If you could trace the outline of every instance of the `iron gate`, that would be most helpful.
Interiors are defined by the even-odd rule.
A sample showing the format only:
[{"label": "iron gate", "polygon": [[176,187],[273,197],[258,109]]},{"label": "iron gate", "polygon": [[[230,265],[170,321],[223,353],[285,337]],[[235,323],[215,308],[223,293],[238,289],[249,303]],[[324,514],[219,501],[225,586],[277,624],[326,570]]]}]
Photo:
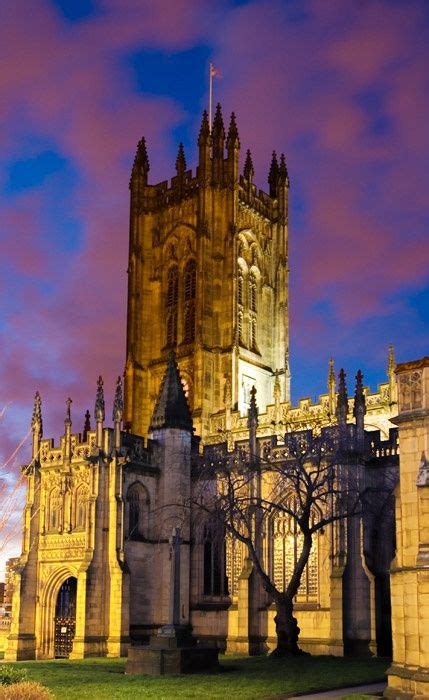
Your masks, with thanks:
[{"label": "iron gate", "polygon": [[54,652],[55,658],[68,658],[72,649],[73,640],[75,635],[76,603],[76,598],[77,580],[73,577],[69,577],[62,585],[58,594],[55,613],[55,635]]}]

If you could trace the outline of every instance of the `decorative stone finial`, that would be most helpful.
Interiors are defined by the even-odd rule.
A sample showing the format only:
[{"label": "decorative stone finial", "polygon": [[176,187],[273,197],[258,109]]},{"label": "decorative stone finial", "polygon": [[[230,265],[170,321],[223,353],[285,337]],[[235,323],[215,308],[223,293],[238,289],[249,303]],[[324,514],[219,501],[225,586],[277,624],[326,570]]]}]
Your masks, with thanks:
[{"label": "decorative stone finial", "polygon": [[366,403],[364,391],[363,386],[363,375],[360,369],[359,369],[356,375],[356,382],[354,402],[353,414],[356,419],[356,422],[360,421],[363,428],[363,418],[366,412]]},{"label": "decorative stone finial", "polygon": [[251,427],[251,424],[258,424],[258,409],[256,401],[256,395],[257,391],[255,386],[253,385],[250,392],[250,401],[248,413],[248,426]]},{"label": "decorative stone finial", "polygon": [[34,402],[31,424],[31,428],[33,433],[37,433],[40,438],[43,436],[43,424],[41,408],[41,399],[40,395],[38,391],[36,391]]},{"label": "decorative stone finial", "polygon": [[339,424],[345,425],[347,421],[348,407],[348,400],[346,384],[345,377],[347,376],[342,368],[339,373],[339,382],[336,412],[337,419]]},{"label": "decorative stone finial", "polygon": [[233,111],[231,115],[230,121],[227,138],[227,149],[229,153],[235,149],[240,149],[240,144],[235,114]]},{"label": "decorative stone finial", "polygon": [[246,159],[245,161],[243,173],[245,178],[250,182],[253,180],[254,174],[254,170],[253,163],[250,150],[248,149],[246,153]]},{"label": "decorative stone finial", "polygon": [[213,144],[217,140],[223,141],[225,138],[225,132],[222,114],[222,110],[219,102],[216,107],[216,110],[213,122],[212,132],[212,136]]},{"label": "decorative stone finial", "polygon": [[394,353],[394,348],[393,344],[390,344],[388,350],[387,375],[389,379],[394,373],[396,365]]},{"label": "decorative stone finial", "polygon": [[183,175],[186,170],[186,161],[184,151],[183,143],[181,142],[179,143],[178,154],[176,160],[176,169],[178,176]]},{"label": "decorative stone finial", "polygon": [[146,178],[150,168],[150,166],[147,151],[145,138],[143,136],[138,143],[133,165],[132,176],[141,174]]},{"label": "decorative stone finial", "polygon": [[94,417],[97,422],[103,422],[105,417],[105,406],[103,386],[103,380],[100,374],[97,383],[97,390],[94,411]]},{"label": "decorative stone finial", "polygon": [[208,119],[208,115],[206,110],[204,110],[202,118],[199,136],[198,141],[198,145],[201,146],[207,144],[210,134],[210,127]]},{"label": "decorative stone finial", "polygon": [[122,380],[121,376],[118,376],[116,383],[115,394],[113,406],[113,414],[112,418],[115,423],[119,423],[122,421],[124,404],[123,403]]},{"label": "decorative stone finial", "polygon": [[329,365],[327,385],[328,389],[329,412],[332,416],[335,414],[336,402],[336,379],[335,375],[334,362],[333,358],[329,358]]},{"label": "decorative stone finial", "polygon": [[388,351],[387,373],[389,388],[388,387],[389,397],[389,402],[391,406],[397,402],[397,383],[395,371],[396,367],[396,363],[394,353],[394,347],[390,343]]},{"label": "decorative stone finial", "polygon": [[66,401],[66,412],[65,425],[67,426],[71,426],[71,409],[72,399],[69,397]]},{"label": "decorative stone finial", "polygon": [[272,158],[270,166],[268,178],[269,190],[270,196],[273,198],[277,195],[277,187],[279,176],[279,167],[276,153],[275,149],[272,153]]},{"label": "decorative stone finial", "polygon": [[288,187],[290,183],[284,154],[282,153],[280,157],[279,171],[279,179],[278,177],[279,184],[283,185]]},{"label": "decorative stone finial", "polygon": [[88,409],[85,414],[85,419],[83,431],[83,441],[86,442],[88,435],[88,434],[91,430],[90,416],[90,412]]}]

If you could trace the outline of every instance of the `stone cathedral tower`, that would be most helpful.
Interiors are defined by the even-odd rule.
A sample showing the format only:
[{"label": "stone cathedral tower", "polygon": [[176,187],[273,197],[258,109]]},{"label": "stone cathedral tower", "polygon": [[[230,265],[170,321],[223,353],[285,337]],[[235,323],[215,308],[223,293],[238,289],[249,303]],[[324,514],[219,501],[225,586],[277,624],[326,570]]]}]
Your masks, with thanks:
[{"label": "stone cathedral tower", "polygon": [[250,150],[246,156],[243,175],[239,174],[240,143],[234,113],[226,136],[220,106],[218,104],[211,133],[207,113],[203,115],[198,142],[199,157],[196,175],[187,169],[183,147],[179,146],[175,175],[171,180],[148,185],[149,162],[144,138],[139,142],[130,180],[131,191],[127,335],[127,358],[125,378],[125,422],[132,432],[146,436],[152,410],[171,350],[175,351],[193,415],[196,432],[204,437],[209,432],[208,416],[228,406],[247,414],[251,386],[256,384],[261,410],[272,401],[275,379],[279,379],[282,402],[290,399],[288,349],[288,199],[289,181],[284,155],[278,162],[274,152],[268,177],[269,194],[257,189],[253,181],[254,171]]}]

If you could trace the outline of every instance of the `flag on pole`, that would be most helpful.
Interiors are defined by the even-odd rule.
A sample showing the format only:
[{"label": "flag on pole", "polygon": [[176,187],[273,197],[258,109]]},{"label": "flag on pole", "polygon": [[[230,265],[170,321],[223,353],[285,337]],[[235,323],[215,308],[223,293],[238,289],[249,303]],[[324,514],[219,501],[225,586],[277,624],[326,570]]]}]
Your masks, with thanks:
[{"label": "flag on pole", "polygon": [[212,120],[212,111],[213,91],[213,87],[212,85],[214,77],[221,78],[220,73],[218,69],[210,62],[209,71],[209,122],[210,130],[211,132]]}]

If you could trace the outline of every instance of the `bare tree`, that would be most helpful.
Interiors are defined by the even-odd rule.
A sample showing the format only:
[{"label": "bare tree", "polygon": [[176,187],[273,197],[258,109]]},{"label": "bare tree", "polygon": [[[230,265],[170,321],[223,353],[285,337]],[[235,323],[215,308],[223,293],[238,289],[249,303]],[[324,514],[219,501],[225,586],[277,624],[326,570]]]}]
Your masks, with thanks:
[{"label": "bare tree", "polygon": [[[299,628],[294,613],[294,602],[317,535],[340,521],[349,520],[349,527],[361,514],[365,481],[363,476],[364,448],[363,412],[355,414],[357,425],[346,425],[347,395],[340,396],[338,414],[338,426],[323,429],[317,434],[310,430],[286,434],[282,445],[271,439],[256,441],[257,411],[254,390],[249,415],[249,442],[237,447],[229,454],[224,447],[212,446],[205,450],[202,464],[195,477],[193,503],[193,508],[203,513],[205,520],[221,533],[227,531],[234,538],[243,543],[265,590],[276,606],[275,618],[277,641],[276,656],[302,653],[298,646]],[[299,548],[289,580],[281,588],[275,580],[273,569],[264,551],[263,540],[271,518],[279,514],[290,519],[298,536]],[[360,375],[358,380],[359,390],[355,407],[364,402]],[[344,540],[337,545],[342,549],[346,548]],[[340,527],[340,540],[344,529]]]}]

